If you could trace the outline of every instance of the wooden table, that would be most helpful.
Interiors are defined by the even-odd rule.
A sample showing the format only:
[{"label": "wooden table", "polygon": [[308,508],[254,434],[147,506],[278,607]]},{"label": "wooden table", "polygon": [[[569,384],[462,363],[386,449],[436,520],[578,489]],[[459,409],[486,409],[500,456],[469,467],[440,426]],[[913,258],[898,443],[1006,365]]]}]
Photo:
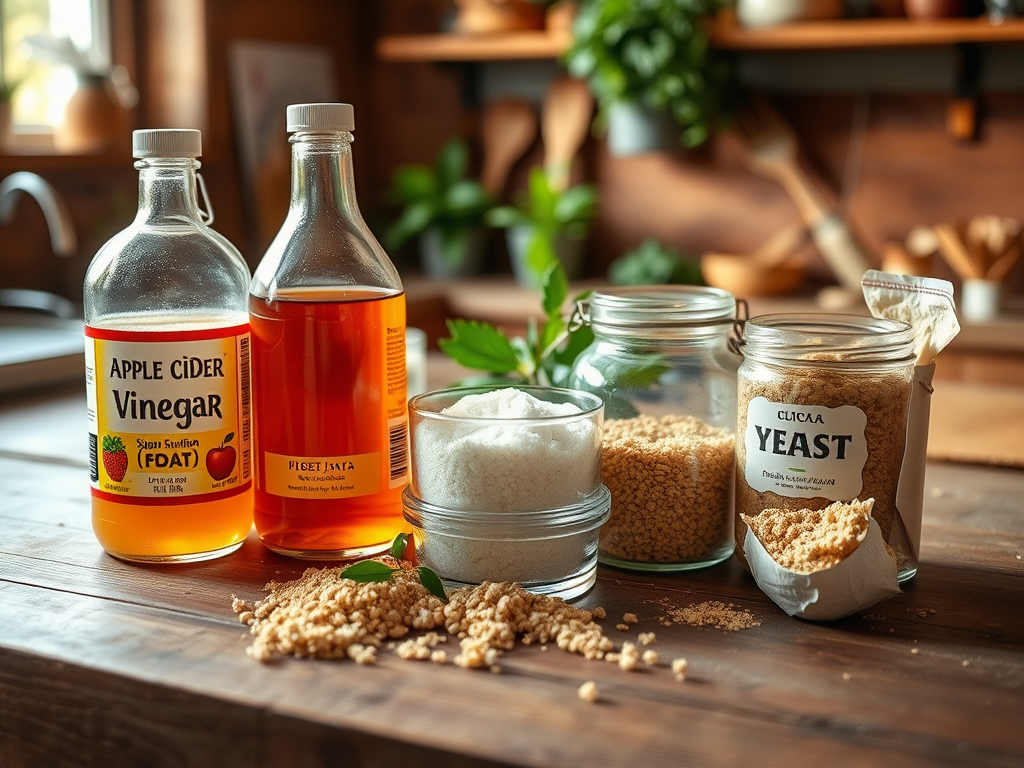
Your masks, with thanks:
[{"label": "wooden table", "polygon": [[[650,577],[601,568],[596,588],[579,603],[607,608],[606,632],[618,642],[654,630],[662,660],[685,656],[690,665],[686,682],[678,683],[666,667],[633,672],[552,649],[519,648],[501,658],[501,675],[406,660],[384,651],[376,666],[290,659],[264,666],[245,656],[249,637],[229,608],[232,594],[255,599],[266,581],[296,578],[307,565],[270,553],[253,534],[238,553],[211,563],[149,568],[120,562],[104,554],[90,531],[83,394],[77,388],[5,402],[0,408],[0,766],[446,766],[495,765],[564,766],[897,765],[1022,766],[1024,755],[1024,471],[932,463],[929,467],[921,570],[901,595],[848,619],[816,624],[789,618],[768,601],[735,561],[690,574]],[[762,625],[737,632],[658,623],[666,604],[680,606],[716,599],[750,610]],[[577,699],[577,688],[586,680],[596,680],[603,699],[594,705]],[[625,611],[641,620],[628,634],[613,628]]]}]

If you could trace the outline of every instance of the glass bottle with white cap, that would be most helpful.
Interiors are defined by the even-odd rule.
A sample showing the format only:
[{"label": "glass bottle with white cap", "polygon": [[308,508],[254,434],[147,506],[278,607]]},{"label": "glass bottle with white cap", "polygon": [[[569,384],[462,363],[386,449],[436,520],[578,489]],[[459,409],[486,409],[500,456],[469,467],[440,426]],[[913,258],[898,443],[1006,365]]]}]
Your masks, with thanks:
[{"label": "glass bottle with white cap", "polygon": [[[112,555],[126,560],[163,562],[204,560],[227,554],[240,547],[252,526],[249,402],[249,336],[246,303],[250,271],[236,247],[208,226],[214,218],[200,176],[201,134],[196,129],[135,130],[132,150],[139,173],[139,208],[134,222],[103,245],[89,266],[84,283],[84,298],[93,526],[100,543]],[[202,191],[205,209],[199,208],[197,189]]]},{"label": "glass bottle with white cap", "polygon": [[356,200],[351,152],[354,112],[350,104],[300,104],[287,107],[287,127],[292,147],[291,203],[286,219],[255,272],[250,289],[250,319],[253,336],[255,466],[254,517],[258,533],[269,549],[307,559],[340,559],[382,552],[404,525],[400,495],[407,481],[407,431],[405,349],[405,298],[399,274],[362,219]]}]

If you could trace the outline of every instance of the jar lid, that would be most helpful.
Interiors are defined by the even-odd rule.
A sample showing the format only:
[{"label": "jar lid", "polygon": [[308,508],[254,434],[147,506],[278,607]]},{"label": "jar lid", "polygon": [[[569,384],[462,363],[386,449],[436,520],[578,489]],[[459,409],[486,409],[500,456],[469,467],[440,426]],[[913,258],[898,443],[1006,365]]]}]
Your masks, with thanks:
[{"label": "jar lid", "polygon": [[333,131],[354,131],[354,110],[352,104],[342,103],[310,103],[289,105],[286,111],[288,132],[320,130]]},{"label": "jar lid", "polygon": [[668,285],[664,286],[633,286],[602,289],[593,293],[588,300],[589,318],[595,329],[614,334],[625,334],[638,330],[713,327],[726,327],[733,321],[736,311],[736,302],[733,294],[723,289],[699,286]]},{"label": "jar lid", "polygon": [[904,363],[915,360],[914,347],[915,336],[912,328],[905,322],[867,316],[820,313],[767,314],[752,318],[744,325],[743,357],[769,362],[789,361],[822,365],[857,363]]},{"label": "jar lid", "polygon": [[145,129],[133,131],[132,138],[133,158],[159,157],[168,158],[195,158],[201,156],[202,152],[201,143],[201,131],[194,129]]}]

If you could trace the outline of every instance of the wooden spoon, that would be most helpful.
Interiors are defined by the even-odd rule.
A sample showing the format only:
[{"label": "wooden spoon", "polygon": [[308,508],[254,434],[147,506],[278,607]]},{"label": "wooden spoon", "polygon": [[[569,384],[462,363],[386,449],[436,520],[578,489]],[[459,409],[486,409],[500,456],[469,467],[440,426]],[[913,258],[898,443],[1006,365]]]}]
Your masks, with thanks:
[{"label": "wooden spoon", "polygon": [[586,137],[588,132],[594,105],[593,97],[586,82],[561,75],[552,81],[546,94],[542,119],[542,133],[544,145],[544,165],[554,189],[561,191],[567,188],[572,161]]},{"label": "wooden spoon", "polygon": [[491,195],[500,197],[512,166],[523,154],[533,141],[537,130],[537,117],[531,104],[523,99],[509,97],[496,100],[486,106],[482,119],[483,163],[482,184]]}]

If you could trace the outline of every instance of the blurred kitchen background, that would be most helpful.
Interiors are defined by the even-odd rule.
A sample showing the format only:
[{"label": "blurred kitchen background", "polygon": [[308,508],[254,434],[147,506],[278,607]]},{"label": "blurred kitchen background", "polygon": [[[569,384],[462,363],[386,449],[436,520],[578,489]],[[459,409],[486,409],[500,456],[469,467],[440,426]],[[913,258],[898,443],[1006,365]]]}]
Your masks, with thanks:
[{"label": "blurred kitchen background", "polygon": [[[536,309],[528,271],[515,267],[513,229],[530,224],[580,249],[572,277],[584,283],[684,280],[720,284],[764,307],[843,307],[849,301],[850,272],[869,266],[951,279],[960,297],[964,281],[997,285],[995,304],[982,303],[957,363],[945,364],[946,376],[1024,382],[1024,269],[1016,262],[1024,211],[1024,18],[1016,0],[585,0],[580,4],[501,0],[0,0],[0,289],[17,304],[19,290],[50,294],[78,309],[84,271],[99,246],[133,218],[138,198],[129,138],[133,128],[192,127],[203,133],[202,171],[220,230],[255,265],[281,222],[288,202],[289,158],[283,106],[300,101],[347,101],[356,107],[355,169],[360,207],[377,236],[388,243],[409,290],[410,320],[436,339],[451,313],[514,324]],[[636,97],[673,114],[640,137],[668,140],[659,146],[628,146],[614,134],[640,117],[618,114],[611,104]],[[445,251],[429,257],[432,224]],[[479,243],[478,260],[461,258]],[[588,86],[566,80],[567,68]]]}]

